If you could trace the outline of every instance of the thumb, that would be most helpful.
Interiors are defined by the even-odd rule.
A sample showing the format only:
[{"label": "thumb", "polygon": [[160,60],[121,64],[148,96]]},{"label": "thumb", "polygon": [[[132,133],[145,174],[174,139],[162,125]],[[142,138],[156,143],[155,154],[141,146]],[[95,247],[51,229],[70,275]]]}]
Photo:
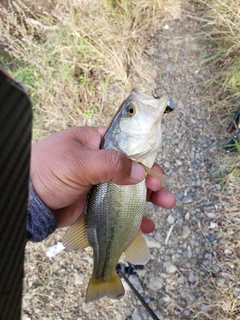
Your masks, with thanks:
[{"label": "thumb", "polygon": [[84,180],[92,185],[103,183],[110,182],[121,185],[136,184],[144,179],[146,175],[143,166],[138,163],[127,158],[127,156],[120,152],[112,150],[107,150],[87,149],[87,155],[83,152],[79,158],[78,156],[79,166],[79,170],[81,167],[81,172],[83,172],[83,167],[87,177]]}]

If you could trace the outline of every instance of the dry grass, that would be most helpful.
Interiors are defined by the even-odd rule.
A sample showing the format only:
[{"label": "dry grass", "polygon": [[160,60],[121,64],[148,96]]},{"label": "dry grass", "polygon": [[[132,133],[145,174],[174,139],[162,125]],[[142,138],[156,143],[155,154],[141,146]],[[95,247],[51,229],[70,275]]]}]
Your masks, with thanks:
[{"label": "dry grass", "polygon": [[207,89],[211,88],[212,105],[218,108],[218,110],[214,109],[216,112],[225,116],[231,112],[235,113],[240,106],[240,72],[240,37],[239,33],[240,25],[240,14],[239,10],[240,4],[239,0],[234,1],[230,0],[209,0],[197,1],[204,4],[205,8],[205,13],[204,26],[205,34],[212,43],[213,47],[212,53],[205,59],[206,62],[210,62],[212,65],[213,77],[205,84]]},{"label": "dry grass", "polygon": [[4,21],[0,26],[0,42],[4,43],[13,60],[10,66],[14,77],[23,81],[29,89],[34,108],[34,138],[46,136],[50,132],[76,125],[93,124],[105,124],[108,119],[108,114],[113,115],[112,107],[118,105],[125,95],[125,91],[130,89],[130,80],[132,75],[136,74],[142,78],[151,77],[142,62],[143,54],[149,32],[153,32],[162,25],[164,16],[170,19],[179,17],[181,13],[180,6],[182,0],[153,0],[145,1],[139,0],[131,1],[125,0],[121,1],[99,0],[90,1],[68,0],[53,1],[50,3],[40,2],[39,6],[30,7],[31,3],[27,0],[12,2],[9,11],[0,6],[0,15]]}]

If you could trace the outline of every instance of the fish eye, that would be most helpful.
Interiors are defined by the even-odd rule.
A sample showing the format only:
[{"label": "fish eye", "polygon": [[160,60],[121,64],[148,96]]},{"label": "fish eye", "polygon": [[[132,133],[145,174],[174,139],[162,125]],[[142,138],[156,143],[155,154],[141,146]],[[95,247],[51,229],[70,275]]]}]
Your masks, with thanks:
[{"label": "fish eye", "polygon": [[165,113],[169,113],[173,110],[172,109],[168,107],[170,106],[167,106],[164,112]]},{"label": "fish eye", "polygon": [[127,113],[129,116],[133,116],[135,114],[135,110],[136,111],[134,106],[132,105],[131,105],[127,107]]},{"label": "fish eye", "polygon": [[170,100],[168,100],[167,105],[165,109],[164,113],[168,113],[173,111],[175,108],[175,107],[172,101]]}]

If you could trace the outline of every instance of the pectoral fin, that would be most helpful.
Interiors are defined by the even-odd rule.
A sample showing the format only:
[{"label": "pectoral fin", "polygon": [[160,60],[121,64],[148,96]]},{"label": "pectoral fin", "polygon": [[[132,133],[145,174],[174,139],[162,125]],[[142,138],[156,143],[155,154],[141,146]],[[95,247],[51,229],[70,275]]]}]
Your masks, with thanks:
[{"label": "pectoral fin", "polygon": [[145,264],[149,261],[150,257],[150,252],[146,242],[141,232],[141,230],[129,246],[124,252],[125,255],[127,260],[131,263],[134,264]]},{"label": "pectoral fin", "polygon": [[79,218],[76,221],[67,231],[63,238],[63,244],[66,248],[73,249],[83,249],[89,247],[90,245],[87,238],[86,227],[84,214],[81,214]]}]

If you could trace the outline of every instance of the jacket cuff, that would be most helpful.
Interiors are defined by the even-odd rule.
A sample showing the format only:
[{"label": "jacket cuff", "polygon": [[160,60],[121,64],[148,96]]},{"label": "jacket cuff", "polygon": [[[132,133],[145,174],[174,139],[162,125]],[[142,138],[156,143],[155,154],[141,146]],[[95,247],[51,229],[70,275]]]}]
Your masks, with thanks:
[{"label": "jacket cuff", "polygon": [[30,181],[29,190],[28,215],[27,222],[27,241],[37,242],[42,241],[55,231],[57,227],[57,221],[54,215],[49,208],[47,208],[37,195],[33,187]]}]

